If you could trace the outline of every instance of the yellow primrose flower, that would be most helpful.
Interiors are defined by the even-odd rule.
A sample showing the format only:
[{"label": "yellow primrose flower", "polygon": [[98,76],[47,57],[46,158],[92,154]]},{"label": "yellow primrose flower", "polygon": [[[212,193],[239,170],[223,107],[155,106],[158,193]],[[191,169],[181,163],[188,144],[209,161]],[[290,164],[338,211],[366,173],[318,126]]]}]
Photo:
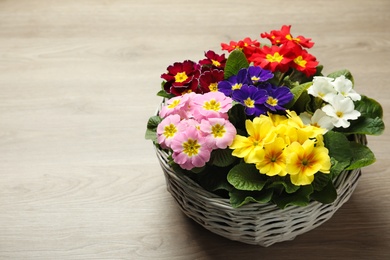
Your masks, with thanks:
[{"label": "yellow primrose flower", "polygon": [[286,155],[286,167],[287,171],[290,175],[291,182],[295,185],[306,185],[311,184],[314,179],[314,174],[320,171],[324,173],[329,173],[331,165],[330,158],[328,154],[328,149],[322,146],[315,146],[315,141],[310,139],[301,144],[297,142],[295,142],[290,145],[285,149]]},{"label": "yellow primrose flower", "polygon": [[249,120],[246,120],[245,125],[249,136],[248,137],[237,135],[230,146],[230,149],[233,149],[232,155],[240,158],[244,158],[246,163],[256,163],[256,152],[262,149],[264,145],[273,142],[276,137],[276,133],[273,131],[274,127],[272,121],[269,117],[261,116],[254,118],[253,122]]},{"label": "yellow primrose flower", "polygon": [[285,142],[284,142],[283,138],[279,137],[275,139],[275,141],[269,144],[264,145],[264,149],[258,151],[257,155],[259,159],[259,163],[256,163],[256,167],[260,172],[269,176],[276,176],[274,175],[284,176],[287,174],[286,170],[285,156],[283,151],[286,146]]}]

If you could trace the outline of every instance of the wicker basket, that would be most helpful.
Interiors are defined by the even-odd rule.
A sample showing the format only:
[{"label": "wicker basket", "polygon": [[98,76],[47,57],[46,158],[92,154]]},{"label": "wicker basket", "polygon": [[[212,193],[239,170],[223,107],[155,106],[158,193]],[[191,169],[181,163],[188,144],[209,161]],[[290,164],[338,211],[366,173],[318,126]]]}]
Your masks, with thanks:
[{"label": "wicker basket", "polygon": [[[174,172],[168,164],[168,154],[162,150],[156,149],[156,153],[165,175],[168,190],[176,200],[183,212],[189,217],[210,231],[228,239],[254,245],[269,246],[275,243],[294,239],[298,235],[305,233],[319,226],[332,217],[336,210],[342,206],[350,197],[356,186],[361,173],[360,169],[342,172],[334,181],[338,196],[336,200],[331,204],[324,204],[314,201],[307,206],[303,207],[295,206],[290,206],[283,210],[272,204],[266,204],[250,203],[236,209],[231,207],[228,199],[222,198],[201,188],[199,185],[185,175]],[[366,144],[366,136],[356,136],[356,141],[361,143]]]}]

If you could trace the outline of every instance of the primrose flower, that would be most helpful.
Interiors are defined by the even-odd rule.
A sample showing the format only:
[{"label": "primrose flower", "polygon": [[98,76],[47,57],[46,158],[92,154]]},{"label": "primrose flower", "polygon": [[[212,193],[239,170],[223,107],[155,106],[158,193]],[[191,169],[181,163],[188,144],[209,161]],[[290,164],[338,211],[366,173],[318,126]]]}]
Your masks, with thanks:
[{"label": "primrose flower", "polygon": [[190,170],[196,167],[202,167],[210,160],[211,150],[207,144],[204,138],[201,137],[195,127],[191,127],[177,134],[171,143],[171,147],[173,151],[172,157],[175,163],[177,163],[181,168],[185,169]]},{"label": "primrose flower", "polygon": [[181,120],[179,115],[170,115],[162,120],[159,124],[157,128],[157,140],[163,149],[166,149],[170,147],[171,142],[175,136],[178,132],[178,126]]},{"label": "primrose flower", "polygon": [[307,77],[311,77],[310,76],[315,74],[316,72],[316,68],[319,63],[320,62],[316,61],[316,57],[310,54],[305,50],[304,50],[299,47],[295,47],[293,52],[295,56],[294,56],[292,64],[292,67],[299,71],[303,72]]},{"label": "primrose flower", "polygon": [[247,76],[247,70],[245,69],[241,69],[238,73],[237,75],[234,75],[225,80],[219,82],[217,87],[219,91],[223,93],[227,96],[232,96],[232,93],[236,90],[240,89],[244,84],[249,84]]},{"label": "primrose flower", "polygon": [[252,59],[255,66],[259,66],[270,71],[275,72],[275,71],[286,72],[289,68],[289,64],[291,61],[291,55],[289,49],[284,45],[280,46],[274,45],[270,47],[265,45],[257,52],[253,54]]},{"label": "primrose flower", "polygon": [[323,100],[328,102],[332,100],[333,98],[337,93],[337,92],[332,84],[333,80],[332,78],[315,76],[313,79],[313,84],[307,90],[310,95],[321,98]]},{"label": "primrose flower", "polygon": [[232,41],[231,40],[229,44],[223,43],[221,43],[222,50],[226,50],[229,52],[230,52],[237,49],[242,50],[245,55],[250,62],[250,58],[253,53],[259,48],[260,44],[257,40],[252,40],[251,38],[247,37],[242,40],[238,41],[239,42]]},{"label": "primrose flower", "polygon": [[300,114],[299,116],[305,125],[309,125],[320,128],[325,129],[324,134],[329,130],[333,129],[334,126],[332,122],[332,118],[326,114],[323,110],[319,109],[317,109],[312,116],[309,113],[305,112]]},{"label": "primrose flower", "polygon": [[198,119],[206,118],[204,119],[215,117],[219,117],[227,119],[227,113],[232,106],[232,99],[226,96],[220,92],[209,92],[202,95],[197,95],[194,100],[194,106],[192,107],[194,116]]},{"label": "primrose flower", "polygon": [[258,150],[256,156],[260,159],[256,164],[256,168],[261,172],[259,173],[265,174],[269,176],[276,176],[274,175],[284,176],[287,174],[286,170],[286,161],[284,151],[286,145],[282,137],[277,137],[274,142],[264,145],[264,149]]},{"label": "primrose flower", "polygon": [[159,111],[159,116],[163,118],[164,118],[170,115],[176,114],[180,115],[181,118],[187,118],[186,114],[188,105],[188,102],[190,102],[190,97],[191,99],[192,95],[186,94],[182,96],[180,96],[174,97],[166,101],[166,105],[162,107],[160,113]]},{"label": "primrose flower", "polygon": [[206,141],[211,149],[226,149],[230,145],[231,145],[236,134],[236,129],[229,121],[222,118],[210,118],[207,120],[202,120],[200,127],[201,131],[207,134],[206,137]]},{"label": "primrose flower", "polygon": [[260,68],[262,67],[256,66],[250,66],[247,70],[247,75],[249,79],[250,82],[254,85],[260,82],[264,82],[274,77],[273,73],[271,71]]},{"label": "primrose flower", "polygon": [[290,179],[293,184],[298,186],[303,185],[308,185],[312,183],[314,179],[314,174],[318,172],[329,173],[331,165],[330,158],[328,154],[328,149],[322,146],[315,146],[315,140],[308,139],[305,143],[301,144],[297,142],[291,144],[285,149],[286,157],[286,167],[287,171],[290,175]]},{"label": "primrose flower", "polygon": [[351,100],[356,101],[361,99],[361,96],[353,89],[353,85],[352,82],[343,75],[341,75],[334,80],[333,84],[336,91],[340,94],[345,97],[349,97]]},{"label": "primrose flower", "polygon": [[241,103],[245,108],[245,112],[247,115],[251,115],[258,116],[262,114],[265,114],[267,110],[265,106],[265,102],[267,101],[268,95],[267,91],[261,89],[254,86],[243,85],[239,90],[234,91],[232,96],[233,100],[234,100]]},{"label": "primrose flower", "polygon": [[245,124],[249,137],[238,135],[234,138],[233,142],[230,146],[230,149],[233,149],[232,155],[240,158],[244,158],[246,163],[256,163],[257,161],[256,155],[259,150],[263,149],[264,145],[273,142],[276,137],[275,131],[273,131],[274,127],[272,122],[270,118],[266,116],[261,116],[253,119],[253,121],[250,120],[246,120]]},{"label": "primrose flower", "polygon": [[212,92],[218,91],[218,83],[224,79],[224,74],[223,70],[213,69],[214,70],[209,70],[204,72],[200,75],[199,82],[200,85],[203,93]]},{"label": "primrose flower", "polygon": [[306,38],[302,36],[299,36],[295,38],[290,34],[291,25],[287,26],[288,25],[283,25],[280,30],[273,30],[269,33],[261,33],[260,37],[265,38],[266,38],[270,40],[272,44],[278,45],[282,44],[291,43],[299,45],[306,48],[310,48],[314,45],[314,41],[312,43],[310,38]]},{"label": "primrose flower", "polygon": [[272,87],[267,89],[268,95],[268,97],[264,105],[272,111],[282,110],[286,110],[283,106],[289,103],[294,97],[294,95],[293,95],[288,87],[283,86],[281,87]]},{"label": "primrose flower", "polygon": [[216,68],[222,70],[224,69],[226,62],[225,54],[219,55],[214,52],[215,51],[210,50],[205,53],[205,55],[206,59],[201,60],[200,59],[199,64],[203,66],[208,66],[212,68]]},{"label": "primrose flower", "polygon": [[355,120],[362,114],[358,111],[354,109],[354,105],[353,101],[349,98],[346,98],[340,94],[333,98],[332,103],[325,105],[322,109],[326,114],[332,118],[332,122],[335,127],[340,127],[347,128],[350,126],[350,122],[347,120]]},{"label": "primrose flower", "polygon": [[168,93],[170,93],[176,96],[180,96],[184,93],[193,92],[197,92],[198,84],[198,80],[200,73],[199,69],[199,65],[189,60],[187,60],[181,63],[177,62],[172,65],[168,66],[167,70],[168,72],[161,75],[161,79],[162,77],[166,81],[164,85],[164,90]]}]

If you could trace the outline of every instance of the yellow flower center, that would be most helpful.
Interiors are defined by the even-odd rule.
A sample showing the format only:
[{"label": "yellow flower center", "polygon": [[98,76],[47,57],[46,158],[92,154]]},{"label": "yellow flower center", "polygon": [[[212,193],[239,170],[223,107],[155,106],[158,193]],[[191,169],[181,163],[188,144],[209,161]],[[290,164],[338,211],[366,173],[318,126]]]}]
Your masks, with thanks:
[{"label": "yellow flower center", "polygon": [[211,60],[213,65],[217,67],[220,67],[221,65],[221,63],[215,60]]},{"label": "yellow flower center", "polygon": [[232,86],[232,90],[234,90],[241,89],[242,85],[242,84],[237,83]]},{"label": "yellow flower center", "polygon": [[251,77],[251,80],[254,82],[256,82],[260,80],[260,79],[261,78],[255,76]]},{"label": "yellow flower center", "polygon": [[342,118],[343,116],[343,112],[339,111],[336,112],[337,117]]},{"label": "yellow flower center", "polygon": [[205,110],[209,110],[218,111],[220,110],[220,102],[218,102],[214,99],[204,103],[203,107]]},{"label": "yellow flower center", "polygon": [[189,139],[188,140],[188,141],[184,143],[183,144],[183,152],[188,156],[190,157],[198,154],[201,146],[198,144],[197,140]]},{"label": "yellow flower center", "polygon": [[303,59],[303,57],[301,56],[299,56],[295,58],[294,61],[298,66],[302,67],[306,67],[306,65],[307,61]]},{"label": "yellow flower center", "polygon": [[223,137],[226,131],[223,125],[217,124],[213,126],[212,127],[212,133],[214,137],[214,138]]},{"label": "yellow flower center", "polygon": [[245,101],[244,99],[244,103],[246,107],[253,108],[255,103],[254,100],[253,100],[248,97]]},{"label": "yellow flower center", "polygon": [[170,125],[165,126],[163,135],[167,138],[173,137],[177,131],[176,126],[174,124],[170,124]]},{"label": "yellow flower center", "polygon": [[209,89],[211,92],[215,92],[218,91],[218,83],[212,83],[209,85]]},{"label": "yellow flower center", "polygon": [[175,79],[175,82],[181,83],[187,80],[188,78],[187,74],[185,73],[187,72],[181,72],[177,73],[174,77]]},{"label": "yellow flower center", "polygon": [[173,109],[174,108],[179,104],[180,104],[180,100],[178,99],[175,100],[170,104],[167,106],[169,109]]},{"label": "yellow flower center", "polygon": [[277,52],[276,51],[273,55],[269,54],[266,55],[266,59],[270,62],[276,62],[280,63],[283,59],[283,55],[281,55]]},{"label": "yellow flower center", "polygon": [[272,97],[268,97],[267,102],[266,100],[267,104],[268,104],[272,106],[277,106],[278,104],[278,100]]}]

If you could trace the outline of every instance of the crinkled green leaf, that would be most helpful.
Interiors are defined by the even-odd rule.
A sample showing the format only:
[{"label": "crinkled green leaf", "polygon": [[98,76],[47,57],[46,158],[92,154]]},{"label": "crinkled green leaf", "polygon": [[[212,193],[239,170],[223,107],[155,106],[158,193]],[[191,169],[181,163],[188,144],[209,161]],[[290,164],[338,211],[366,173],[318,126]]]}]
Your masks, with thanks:
[{"label": "crinkled green leaf", "polygon": [[266,177],[259,172],[253,164],[242,163],[233,167],[229,172],[227,178],[229,183],[239,190],[252,191],[258,191],[262,190],[266,182]]},{"label": "crinkled green leaf", "polygon": [[311,194],[311,198],[317,201],[322,203],[327,204],[334,202],[337,197],[337,192],[332,181],[330,179],[325,186],[320,190],[316,190]]},{"label": "crinkled green leaf", "polygon": [[156,131],[157,133],[157,128],[158,124],[163,120],[158,116],[153,116],[151,117],[150,117],[147,123],[147,128],[145,134],[145,139],[151,140],[154,142],[158,141],[157,140],[157,136]]},{"label": "crinkled green leaf", "polygon": [[273,192],[272,190],[254,191],[248,191],[232,190],[229,194],[230,198],[230,202],[232,206],[232,207],[237,208],[242,206],[251,202],[262,203],[267,203],[271,201],[272,196]]},{"label": "crinkled green leaf", "polygon": [[203,173],[198,175],[198,181],[200,185],[204,188],[209,191],[225,190],[229,191],[233,189],[232,185],[229,184],[227,180],[227,171],[226,169],[213,166]]},{"label": "crinkled green leaf", "polygon": [[228,149],[217,149],[212,151],[210,161],[211,161],[213,165],[220,167],[225,167],[230,165],[236,161],[237,159],[238,158],[232,155],[232,150]]},{"label": "crinkled green leaf", "polygon": [[347,169],[348,170],[350,170],[364,167],[369,165],[375,162],[375,156],[373,152],[368,147],[364,145],[359,143],[351,142],[350,145],[350,149],[353,155],[353,159],[352,159],[351,163]]},{"label": "crinkled green leaf", "polygon": [[312,185],[304,185],[306,186],[302,186],[294,193],[290,194],[284,193],[273,197],[273,200],[278,207],[283,209],[290,205],[301,206],[306,206],[308,205],[310,201],[310,197],[313,192],[313,188]]},{"label": "crinkled green leaf", "polygon": [[332,157],[340,163],[343,162],[348,166],[350,163],[352,159],[352,152],[350,149],[350,142],[344,134],[337,132],[332,131],[328,131],[324,136],[324,142],[329,151],[329,156]]},{"label": "crinkled green leaf", "polygon": [[293,100],[289,102],[286,107],[297,112],[298,114],[302,112],[306,111],[306,106],[310,101],[310,97],[307,91],[306,90],[313,84],[310,82],[293,87],[291,91],[294,96]]},{"label": "crinkled green leaf", "polygon": [[238,50],[235,50],[230,53],[225,65],[224,74],[224,78],[227,79],[232,76],[237,74],[242,68],[246,68],[250,66],[246,58],[244,53],[240,50],[236,49]]},{"label": "crinkled green leaf", "polygon": [[319,172],[314,175],[314,181],[312,183],[313,187],[315,191],[319,191],[323,189],[328,183],[331,180],[330,175],[331,174],[327,174]]},{"label": "crinkled green leaf", "polygon": [[287,192],[287,193],[291,193],[296,192],[299,188],[300,187],[293,184],[292,184],[290,179],[288,176],[284,177],[282,177],[276,176],[269,180],[270,185],[269,183],[266,187],[268,189],[275,189]]},{"label": "crinkled green leaf", "polygon": [[351,84],[354,84],[354,80],[352,75],[350,71],[346,69],[342,70],[341,70],[330,73],[327,77],[334,78],[334,79],[342,75],[343,75],[353,83]]}]

